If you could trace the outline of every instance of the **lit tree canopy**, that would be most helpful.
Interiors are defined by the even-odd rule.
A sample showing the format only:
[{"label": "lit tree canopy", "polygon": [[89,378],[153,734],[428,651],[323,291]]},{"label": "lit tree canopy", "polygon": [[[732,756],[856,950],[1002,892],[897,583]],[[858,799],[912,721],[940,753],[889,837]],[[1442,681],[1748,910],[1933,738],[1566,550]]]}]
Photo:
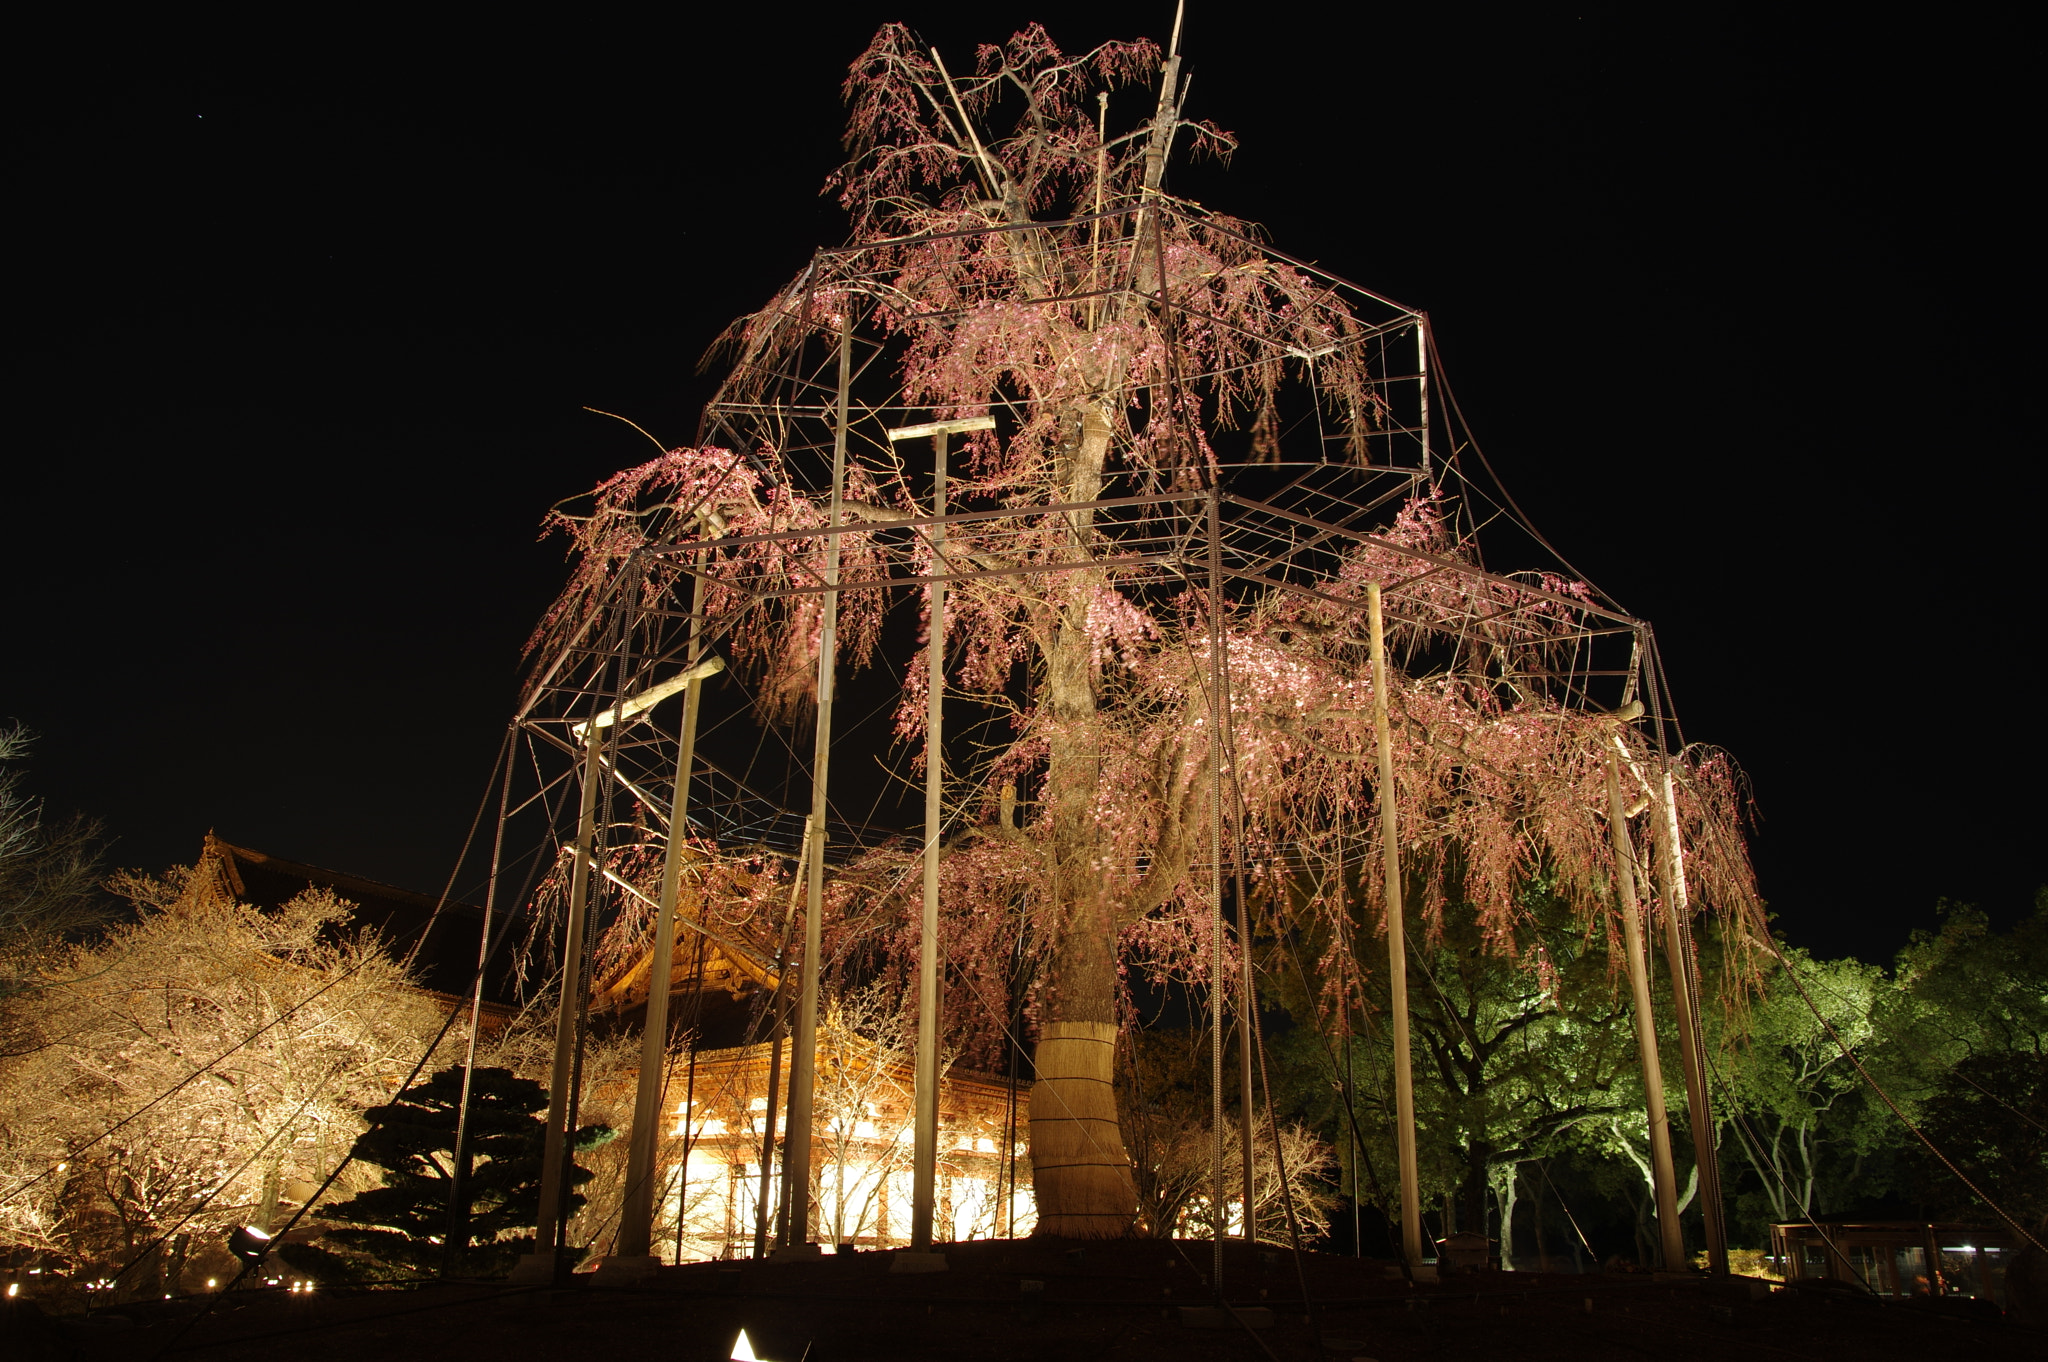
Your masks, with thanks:
[{"label": "lit tree canopy", "polygon": [[[948,697],[994,719],[952,763],[942,945],[957,984],[947,1018],[970,1054],[988,1052],[1005,1018],[998,969],[1020,927],[1043,957],[1033,1015],[1040,1035],[1033,1133],[1042,1226],[1059,1233],[1121,1233],[1135,1205],[1112,1110],[1096,1110],[1082,1147],[1048,1158],[1088,1085],[1103,1086],[1116,1024],[1123,963],[1221,987],[1213,839],[1242,807],[1244,861],[1256,889],[1287,863],[1375,843],[1391,809],[1427,921],[1453,896],[1472,904],[1488,944],[1542,970],[1517,892],[1539,873],[1592,937],[1613,935],[1614,842],[1606,825],[1608,763],[1617,761],[1636,814],[1660,793],[1669,728],[1648,630],[1562,567],[1502,575],[1481,568],[1477,526],[1485,495],[1459,472],[1464,437],[1436,379],[1423,316],[1269,249],[1254,228],[1163,192],[1172,151],[1228,152],[1230,135],[1181,118],[1179,60],[1140,40],[1069,57],[1034,25],[954,76],[902,26],[889,25],[851,67],[848,161],[830,178],[854,230],[726,335],[730,367],[699,440],[601,484],[585,513],[556,517],[574,543],[570,584],[537,630],[526,714],[571,724],[603,695],[646,688],[682,655],[676,620],[693,594],[768,723],[796,719],[813,699],[828,610],[848,665],[873,660],[891,601],[919,595],[930,648],[930,580],[948,581],[943,643]],[[1677,765],[1676,809],[1696,906],[1743,914],[1753,906],[1734,771],[1721,754],[1694,749]],[[836,876],[827,950],[907,956],[918,930],[904,893],[909,853],[882,848]],[[1397,777],[1378,788],[1364,604],[1375,585],[1387,599]],[[965,433],[947,475],[944,540],[929,525],[935,479],[885,429],[986,417],[993,427]],[[923,654],[906,667],[899,734],[924,741]],[[1109,116],[1142,97],[1146,116],[1116,131]],[[587,660],[631,656],[618,674]]]}]

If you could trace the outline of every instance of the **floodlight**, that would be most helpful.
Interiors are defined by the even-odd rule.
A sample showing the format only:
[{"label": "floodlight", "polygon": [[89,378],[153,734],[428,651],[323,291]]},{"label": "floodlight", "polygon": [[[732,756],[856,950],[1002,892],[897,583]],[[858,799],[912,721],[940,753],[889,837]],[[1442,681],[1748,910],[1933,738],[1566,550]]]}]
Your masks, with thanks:
[{"label": "floodlight", "polygon": [[261,1261],[268,1251],[273,1237],[267,1232],[252,1226],[244,1225],[234,1230],[228,1238],[228,1247],[232,1253],[246,1264],[253,1265]]},{"label": "floodlight", "polygon": [[735,1341],[730,1357],[731,1362],[764,1362],[754,1353],[746,1331],[742,1327]]}]

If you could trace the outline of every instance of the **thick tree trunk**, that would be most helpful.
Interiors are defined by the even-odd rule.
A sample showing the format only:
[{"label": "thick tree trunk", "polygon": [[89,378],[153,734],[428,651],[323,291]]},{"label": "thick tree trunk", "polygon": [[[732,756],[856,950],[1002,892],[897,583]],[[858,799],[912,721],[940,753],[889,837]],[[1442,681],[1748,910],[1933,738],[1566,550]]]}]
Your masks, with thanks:
[{"label": "thick tree trunk", "polygon": [[[1052,824],[1052,888],[1061,928],[1048,979],[1029,1113],[1038,1233],[1071,1237],[1120,1237],[1134,1231],[1137,1193],[1120,1131],[1112,1085],[1115,1042],[1116,909],[1104,894],[1096,811],[1101,775],[1101,753],[1091,638],[1086,629],[1089,599],[1100,583],[1093,572],[1078,572],[1062,581],[1045,650],[1047,699],[1055,724],[1046,785]],[[1091,405],[1077,414],[1076,439],[1056,471],[1056,484],[1068,502],[1099,497],[1109,434],[1108,420]],[[1087,543],[1091,514],[1073,513],[1076,538]]]},{"label": "thick tree trunk", "polygon": [[1113,1093],[1112,1070],[1117,1028],[1114,1022],[1057,1021],[1043,1024],[1036,1052],[1039,1074],[1030,1098],[1032,1153],[1039,1233],[1078,1238],[1120,1237],[1132,1233],[1137,1199],[1129,1161],[1124,1151]]}]

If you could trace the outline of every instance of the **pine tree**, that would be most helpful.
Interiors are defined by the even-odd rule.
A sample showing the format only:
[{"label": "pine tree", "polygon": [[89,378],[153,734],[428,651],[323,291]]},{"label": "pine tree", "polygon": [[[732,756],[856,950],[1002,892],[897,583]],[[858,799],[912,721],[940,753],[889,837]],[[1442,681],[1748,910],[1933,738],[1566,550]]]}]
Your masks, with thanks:
[{"label": "pine tree", "polygon": [[[384,1184],[322,1211],[321,1218],[341,1225],[328,1230],[319,1246],[293,1246],[283,1251],[293,1266],[337,1276],[386,1277],[435,1274],[442,1266],[464,1068],[455,1065],[403,1091],[394,1102],[364,1112],[370,1127],[355,1141],[354,1158],[383,1170]],[[531,1251],[539,1202],[547,1097],[543,1086],[503,1068],[477,1069],[471,1092],[469,1150],[462,1181],[463,1242],[455,1261],[464,1275],[494,1275],[508,1270],[519,1255]],[[574,1147],[580,1155],[613,1139],[611,1128],[595,1124],[578,1130]],[[592,1171],[572,1164],[571,1189],[590,1181]],[[571,1190],[570,1214],[585,1204],[583,1195]]]}]

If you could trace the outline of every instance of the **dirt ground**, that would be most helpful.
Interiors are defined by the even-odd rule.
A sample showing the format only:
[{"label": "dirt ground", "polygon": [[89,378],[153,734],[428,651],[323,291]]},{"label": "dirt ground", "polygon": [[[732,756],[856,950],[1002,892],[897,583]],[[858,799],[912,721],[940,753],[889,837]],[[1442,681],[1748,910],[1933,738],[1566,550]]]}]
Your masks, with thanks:
[{"label": "dirt ground", "polygon": [[[201,1301],[152,1302],[79,1317],[48,1317],[17,1305],[0,1312],[0,1356],[11,1362],[135,1362],[165,1354],[226,1362],[414,1357],[430,1362],[607,1357],[723,1362],[743,1326],[763,1362],[965,1358],[975,1362],[1087,1362],[1091,1359],[1232,1359],[1537,1362],[1645,1356],[1667,1362],[1736,1356],[1994,1361],[2048,1357],[2048,1335],[2002,1321],[1995,1310],[1880,1303],[1834,1293],[1766,1291],[1761,1284],[1665,1280],[1646,1275],[1482,1274],[1411,1286],[1391,1263],[1309,1254],[1298,1272],[1291,1253],[1226,1245],[1224,1295],[1253,1329],[1214,1309],[1208,1243],[1131,1241],[1081,1244],[1036,1239],[947,1246],[945,1273],[892,1274],[890,1253],[780,1263],[696,1264],[664,1269],[644,1287],[603,1287],[580,1275],[563,1289],[444,1283],[406,1290],[236,1293],[200,1319]],[[1304,1310],[1302,1277],[1316,1308]]]}]

